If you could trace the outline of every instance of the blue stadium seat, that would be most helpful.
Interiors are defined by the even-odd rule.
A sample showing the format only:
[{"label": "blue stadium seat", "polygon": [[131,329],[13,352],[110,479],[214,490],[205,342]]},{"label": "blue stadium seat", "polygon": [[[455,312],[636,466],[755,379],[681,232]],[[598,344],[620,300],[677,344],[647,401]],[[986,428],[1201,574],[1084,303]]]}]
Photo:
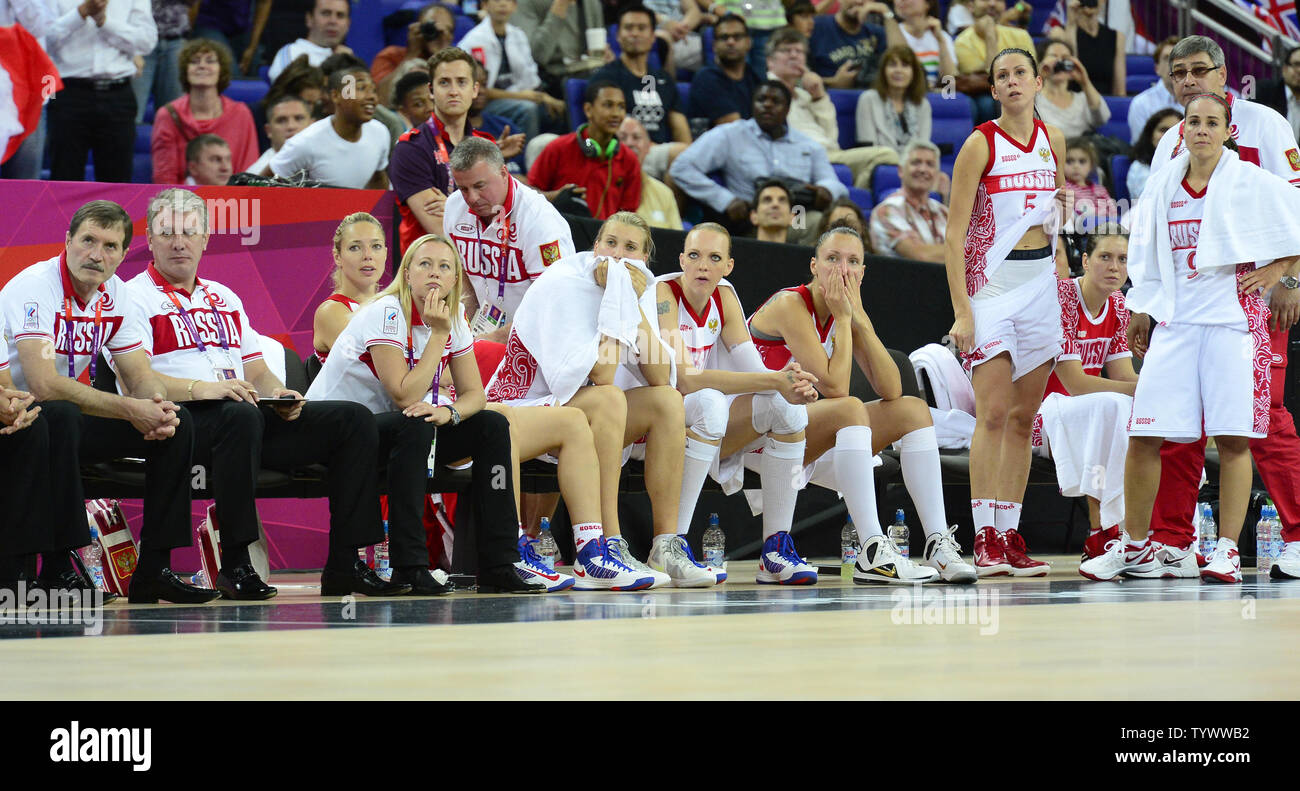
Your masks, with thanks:
[{"label": "blue stadium seat", "polygon": [[1128,75],[1141,74],[1148,74],[1156,77],[1156,65],[1151,55],[1140,55],[1130,54],[1126,56],[1126,72]]},{"label": "blue stadium seat", "polygon": [[462,14],[455,14],[455,24],[453,36],[453,40],[458,44],[465,35],[478,24],[478,20]]},{"label": "blue stadium seat", "polygon": [[832,167],[840,182],[847,187],[853,187],[854,183],[851,169],[846,164],[833,163]]},{"label": "blue stadium seat", "polygon": [[147,184],[152,182],[152,156],[148,153],[141,153],[137,152],[133,154],[132,165],[132,183]]},{"label": "blue stadium seat", "polygon": [[965,94],[955,93],[950,97],[945,97],[942,93],[934,92],[926,95],[931,107],[932,119],[931,141],[943,148],[947,145],[951,145],[951,154],[955,154],[965,140],[973,131],[973,113],[971,100]]},{"label": "blue stadium seat", "polygon": [[138,154],[151,154],[152,124],[138,124],[136,127],[136,133],[133,153]]},{"label": "blue stadium seat", "polygon": [[850,199],[868,216],[875,205],[871,193],[864,189],[850,186],[848,189]]},{"label": "blue stadium seat", "polygon": [[1135,96],[1155,84],[1158,79],[1156,75],[1152,74],[1128,74],[1126,77],[1126,93],[1131,96]]},{"label": "blue stadium seat", "polygon": [[1104,100],[1110,109],[1111,117],[1107,123],[1097,130],[1098,134],[1115,138],[1127,142],[1130,135],[1127,120],[1128,109],[1133,97],[1102,96]]},{"label": "blue stadium seat", "polygon": [[872,173],[872,192],[874,196],[875,204],[881,202],[887,194],[901,187],[901,180],[896,167],[886,166],[875,167]]},{"label": "blue stadium seat", "polygon": [[857,103],[862,91],[845,89],[829,89],[827,92],[836,111],[836,118],[838,129],[838,138],[841,148],[851,148],[857,144],[856,133],[856,111]]},{"label": "blue stadium seat", "polygon": [[714,30],[712,26],[705,25],[701,31],[703,63],[706,65],[714,63],[713,51],[714,37]]},{"label": "blue stadium seat", "polygon": [[1131,200],[1127,184],[1127,174],[1132,161],[1130,157],[1119,155],[1111,157],[1111,171],[1114,187],[1112,197],[1118,200]]},{"label": "blue stadium seat", "polygon": [[676,83],[679,96],[681,112],[686,115],[686,108],[689,104],[690,82],[679,81]]},{"label": "blue stadium seat", "polygon": [[235,101],[243,102],[251,108],[262,100],[270,88],[264,80],[242,79],[236,79],[231,81],[225,93],[227,97]]},{"label": "blue stadium seat", "polygon": [[585,79],[571,78],[564,83],[564,93],[570,119],[570,128],[575,129],[586,120],[583,108],[583,96],[587,82]]},{"label": "blue stadium seat", "polygon": [[258,69],[259,77],[265,82],[270,83],[269,74],[269,65],[263,65]]}]

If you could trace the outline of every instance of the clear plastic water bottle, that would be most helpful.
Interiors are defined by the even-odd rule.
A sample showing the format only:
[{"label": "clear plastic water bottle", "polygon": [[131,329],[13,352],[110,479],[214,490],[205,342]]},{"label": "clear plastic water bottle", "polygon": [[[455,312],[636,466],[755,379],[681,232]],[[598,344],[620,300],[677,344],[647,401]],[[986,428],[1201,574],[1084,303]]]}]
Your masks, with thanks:
[{"label": "clear plastic water bottle", "polygon": [[725,536],[719,525],[719,518],[717,513],[711,513],[709,519],[709,524],[703,536],[704,563],[716,569],[725,569]]},{"label": "clear plastic water bottle", "polygon": [[202,568],[190,578],[189,583],[194,586],[202,588],[210,588],[206,572]]},{"label": "clear plastic water bottle", "polygon": [[1270,567],[1271,537],[1272,524],[1269,505],[1264,505],[1261,509],[1260,517],[1256,525],[1255,535],[1256,539],[1256,571],[1262,574],[1267,574]]},{"label": "clear plastic water bottle", "polygon": [[841,577],[851,577],[859,554],[858,536],[850,515],[841,531],[840,541],[841,551]]},{"label": "clear plastic water bottle", "polygon": [[888,538],[892,541],[899,552],[905,558],[909,558],[909,529],[905,522],[904,509],[896,509],[895,522],[888,528]]},{"label": "clear plastic water bottle", "polygon": [[105,583],[102,564],[103,551],[99,541],[99,536],[97,528],[91,526],[90,531],[91,542],[85,554],[86,570],[94,587],[101,590],[105,589]]},{"label": "clear plastic water bottle", "polygon": [[1282,524],[1275,506],[1270,505],[1272,522],[1270,560],[1270,565],[1280,560],[1285,548],[1285,542],[1282,535]]},{"label": "clear plastic water bottle", "polygon": [[382,542],[374,546],[374,568],[378,576],[387,581],[391,578],[392,572],[389,561],[389,552],[388,523],[386,519],[383,524],[384,530],[384,538]]},{"label": "clear plastic water bottle", "polygon": [[1201,554],[1208,559],[1213,553],[1217,544],[1218,532],[1210,503],[1201,503],[1200,508],[1200,523],[1199,530]]},{"label": "clear plastic water bottle", "polygon": [[548,571],[554,572],[558,550],[558,545],[551,531],[549,518],[543,516],[540,521],[540,531],[538,539],[539,545],[537,551]]}]

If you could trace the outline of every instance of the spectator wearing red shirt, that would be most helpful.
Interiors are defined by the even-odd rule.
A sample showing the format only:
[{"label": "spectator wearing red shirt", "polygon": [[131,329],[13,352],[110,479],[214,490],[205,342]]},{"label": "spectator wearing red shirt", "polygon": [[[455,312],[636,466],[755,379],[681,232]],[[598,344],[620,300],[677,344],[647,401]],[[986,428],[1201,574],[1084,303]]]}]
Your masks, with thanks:
[{"label": "spectator wearing red shirt", "polygon": [[184,95],[158,109],[154,119],[151,144],[153,163],[152,182],[158,184],[182,184],[187,176],[186,148],[189,142],[204,134],[216,135],[227,142],[231,153],[231,163],[235,172],[242,172],[256,162],[260,153],[253,117],[247,105],[221,95],[231,82],[232,56],[223,45],[203,39],[196,39],[186,44],[179,53],[180,79]]},{"label": "spectator wearing red shirt", "polygon": [[584,111],[588,120],[576,132],[564,135],[550,142],[534,162],[528,174],[530,184],[545,193],[552,202],[563,188],[573,186],[573,195],[585,198],[593,217],[603,220],[622,210],[635,212],[641,201],[641,164],[634,153],[620,146],[617,139],[618,130],[627,114],[623,90],[612,81],[596,79],[587,84],[584,96]]}]

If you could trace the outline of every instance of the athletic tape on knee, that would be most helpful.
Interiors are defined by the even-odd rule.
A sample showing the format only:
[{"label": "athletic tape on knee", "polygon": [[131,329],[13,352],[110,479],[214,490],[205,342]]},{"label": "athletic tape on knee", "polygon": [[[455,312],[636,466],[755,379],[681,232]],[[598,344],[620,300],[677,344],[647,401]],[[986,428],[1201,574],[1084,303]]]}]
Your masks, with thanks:
[{"label": "athletic tape on knee", "polygon": [[754,396],[751,410],[753,427],[757,433],[791,434],[805,430],[808,422],[807,411],[804,406],[791,404],[778,394],[770,393],[761,393]]},{"label": "athletic tape on knee", "polygon": [[938,449],[936,430],[932,425],[909,432],[902,436],[896,444],[900,452],[919,451],[926,451]]},{"label": "athletic tape on knee", "polygon": [[728,421],[728,406],[726,397],[718,390],[704,389],[687,395],[683,401],[687,427],[700,438],[712,441],[720,440],[725,435]]},{"label": "athletic tape on knee", "polygon": [[836,449],[851,450],[864,450],[870,453],[872,446],[872,433],[870,428],[865,426],[848,426],[837,431],[835,445]]}]

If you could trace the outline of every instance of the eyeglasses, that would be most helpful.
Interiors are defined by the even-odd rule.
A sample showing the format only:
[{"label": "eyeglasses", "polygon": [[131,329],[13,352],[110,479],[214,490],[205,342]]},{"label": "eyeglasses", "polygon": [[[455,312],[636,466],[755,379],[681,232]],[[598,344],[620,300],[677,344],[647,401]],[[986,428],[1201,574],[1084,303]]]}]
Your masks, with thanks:
[{"label": "eyeglasses", "polygon": [[720,41],[738,41],[743,40],[749,37],[747,33],[728,33],[724,34],[718,34],[714,37]]},{"label": "eyeglasses", "polygon": [[1199,79],[1203,78],[1209,73],[1222,67],[1214,66],[1198,66],[1190,69],[1177,69],[1170,72],[1169,75],[1174,82],[1182,82],[1190,73],[1194,78]]},{"label": "eyeglasses", "polygon": [[806,50],[798,47],[780,47],[775,50],[776,54],[791,56],[806,56]]}]

